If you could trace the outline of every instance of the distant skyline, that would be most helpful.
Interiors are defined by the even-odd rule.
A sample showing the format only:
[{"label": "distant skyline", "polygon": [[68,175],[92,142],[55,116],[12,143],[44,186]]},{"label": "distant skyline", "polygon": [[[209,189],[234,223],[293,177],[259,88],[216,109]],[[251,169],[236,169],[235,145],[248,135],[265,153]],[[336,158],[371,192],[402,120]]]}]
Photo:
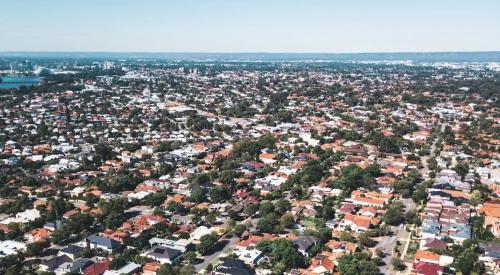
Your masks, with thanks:
[{"label": "distant skyline", "polygon": [[249,1],[227,0],[173,0],[169,1],[149,0],[142,1],[122,0],[76,0],[70,1],[58,0],[42,1],[28,0],[2,1],[2,22],[0,26],[0,51],[129,52],[246,52],[341,53],[491,51],[500,51],[500,1],[490,0],[477,1],[451,0],[432,1],[428,0],[383,0],[379,1],[367,0],[342,1],[324,0],[257,0]]}]

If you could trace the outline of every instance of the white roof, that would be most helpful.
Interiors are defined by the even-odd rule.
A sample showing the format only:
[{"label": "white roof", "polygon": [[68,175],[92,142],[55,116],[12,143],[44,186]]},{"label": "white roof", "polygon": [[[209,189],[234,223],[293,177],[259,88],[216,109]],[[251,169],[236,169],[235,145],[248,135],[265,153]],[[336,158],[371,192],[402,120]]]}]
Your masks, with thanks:
[{"label": "white roof", "polygon": [[201,226],[197,228],[191,233],[191,237],[196,240],[199,240],[202,236],[210,234],[214,231],[213,228],[208,228],[205,226]]}]

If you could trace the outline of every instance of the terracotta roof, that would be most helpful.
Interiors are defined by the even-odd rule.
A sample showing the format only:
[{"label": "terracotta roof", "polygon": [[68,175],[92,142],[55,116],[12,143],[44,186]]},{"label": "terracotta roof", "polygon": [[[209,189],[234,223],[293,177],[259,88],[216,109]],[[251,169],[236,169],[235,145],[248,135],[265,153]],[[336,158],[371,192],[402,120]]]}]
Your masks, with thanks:
[{"label": "terracotta roof", "polygon": [[247,240],[243,240],[238,243],[239,246],[243,247],[247,247],[252,245],[256,245],[258,242],[266,240],[275,240],[279,238],[270,234],[265,233],[263,236],[259,236],[255,235],[250,236]]},{"label": "terracotta roof", "polygon": [[49,231],[45,229],[41,228],[36,228],[32,230],[31,229],[30,233],[34,238],[38,240],[41,239],[46,238],[50,236],[52,232]]},{"label": "terracotta roof", "polygon": [[499,218],[500,216],[500,202],[495,201],[493,202],[486,202],[484,203],[482,208],[478,210],[478,213],[483,214],[487,216],[495,217]]},{"label": "terracotta roof", "polygon": [[415,257],[416,260],[426,260],[439,261],[440,257],[440,255],[430,251],[422,250],[417,250]]},{"label": "terracotta roof", "polygon": [[109,269],[110,261],[109,259],[106,259],[100,262],[97,262],[91,265],[84,269],[82,273],[85,275],[100,275],[104,273],[105,271]]},{"label": "terracotta roof", "polygon": [[353,197],[352,199],[354,203],[358,202],[359,203],[366,203],[383,206],[384,202],[385,202],[384,200],[372,198],[366,197],[356,196],[358,197]]},{"label": "terracotta roof", "polygon": [[263,153],[259,155],[259,158],[262,159],[274,159],[275,155],[276,154],[268,153]]},{"label": "terracotta roof", "polygon": [[437,264],[435,264],[424,262],[415,262],[417,263],[413,263],[413,266],[412,273],[422,274],[429,275],[438,275],[442,273],[444,269],[445,268]]},{"label": "terracotta roof", "polygon": [[143,272],[155,272],[161,268],[161,264],[159,263],[153,262],[149,262],[151,263],[146,263],[143,268]]}]

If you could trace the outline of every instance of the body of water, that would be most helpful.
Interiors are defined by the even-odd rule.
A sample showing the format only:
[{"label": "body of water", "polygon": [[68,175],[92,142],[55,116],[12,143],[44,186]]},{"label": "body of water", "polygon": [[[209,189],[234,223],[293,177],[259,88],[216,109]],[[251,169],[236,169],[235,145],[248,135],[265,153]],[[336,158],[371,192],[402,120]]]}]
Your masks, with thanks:
[{"label": "body of water", "polygon": [[0,82],[0,89],[18,88],[21,86],[30,86],[35,85],[41,82],[41,79],[37,77],[12,76],[3,76],[5,77],[0,76],[1,81]]}]

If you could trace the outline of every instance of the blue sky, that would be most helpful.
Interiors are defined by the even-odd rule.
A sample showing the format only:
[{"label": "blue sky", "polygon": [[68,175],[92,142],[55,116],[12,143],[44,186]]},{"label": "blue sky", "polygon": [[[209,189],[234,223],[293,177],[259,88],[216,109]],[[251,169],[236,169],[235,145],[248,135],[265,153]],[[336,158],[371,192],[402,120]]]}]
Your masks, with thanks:
[{"label": "blue sky", "polygon": [[329,0],[138,0],[6,0],[1,2],[0,51],[125,51],[168,52],[386,52],[413,51],[473,51],[500,50],[500,0],[348,0],[343,1]]}]

